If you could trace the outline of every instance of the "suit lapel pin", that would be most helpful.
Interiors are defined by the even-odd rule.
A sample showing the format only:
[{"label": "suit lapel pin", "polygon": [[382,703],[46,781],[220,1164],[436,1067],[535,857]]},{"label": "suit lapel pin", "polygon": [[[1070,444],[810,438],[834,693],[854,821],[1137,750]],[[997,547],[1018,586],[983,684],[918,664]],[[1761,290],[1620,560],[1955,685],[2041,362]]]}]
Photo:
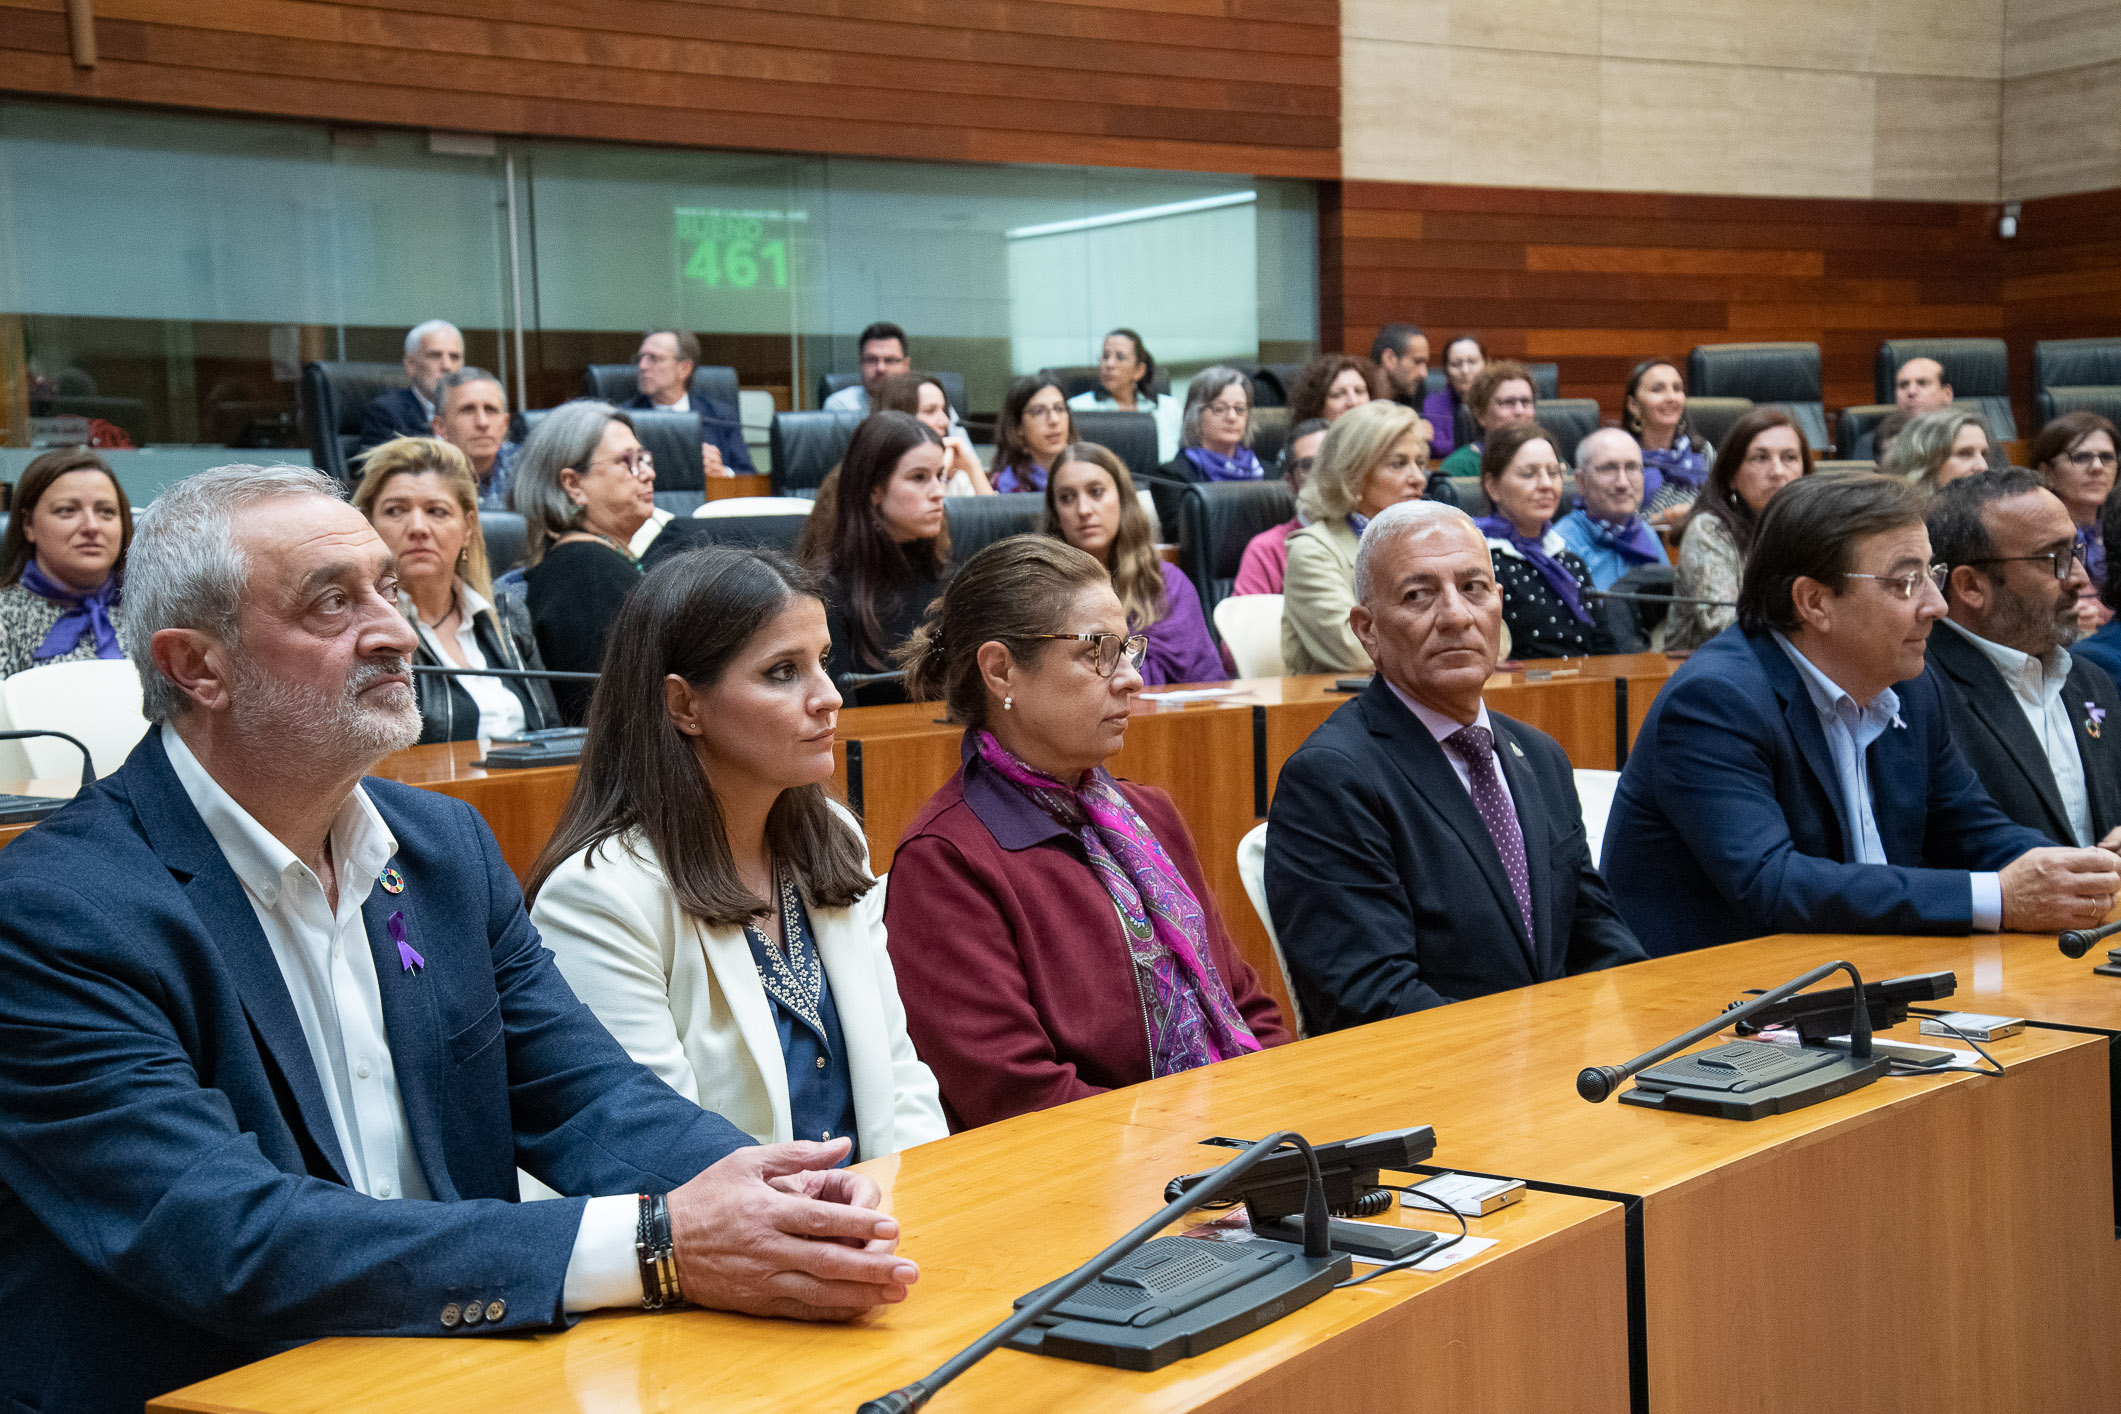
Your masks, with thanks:
[{"label": "suit lapel pin", "polygon": [[388,931],[397,948],[404,971],[411,974],[425,967],[424,957],[410,945],[407,939],[407,932],[403,911],[393,911],[387,921]]},{"label": "suit lapel pin", "polygon": [[405,888],[405,882],[401,873],[393,866],[389,866],[384,869],[379,877],[379,881],[385,892],[394,896],[401,894]]},{"label": "suit lapel pin", "polygon": [[2087,717],[2085,727],[2088,736],[2094,739],[2100,738],[2103,719],[2108,711],[2088,700],[2085,704]]},{"label": "suit lapel pin", "polygon": [[1512,754],[1521,759],[1525,759],[1521,748],[1514,742],[1509,743]]},{"label": "suit lapel pin", "polygon": [[1897,712],[1892,716],[1890,724],[1893,728],[1901,730],[1907,730],[1906,724],[1901,716]]}]

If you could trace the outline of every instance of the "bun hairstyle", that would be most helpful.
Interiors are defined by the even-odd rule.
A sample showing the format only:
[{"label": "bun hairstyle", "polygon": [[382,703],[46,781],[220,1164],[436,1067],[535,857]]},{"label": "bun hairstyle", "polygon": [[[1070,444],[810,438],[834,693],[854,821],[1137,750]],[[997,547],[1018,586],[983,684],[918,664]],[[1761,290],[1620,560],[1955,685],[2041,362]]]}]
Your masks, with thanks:
[{"label": "bun hairstyle", "polygon": [[988,695],[977,661],[977,650],[987,642],[1002,642],[1019,661],[1028,661],[1049,645],[1039,635],[1067,631],[1063,620],[1080,591],[1109,583],[1105,567],[1088,554],[1046,534],[1023,534],[999,540],[981,549],[964,564],[897,655],[910,701],[943,701],[950,721],[974,728],[987,724]]}]

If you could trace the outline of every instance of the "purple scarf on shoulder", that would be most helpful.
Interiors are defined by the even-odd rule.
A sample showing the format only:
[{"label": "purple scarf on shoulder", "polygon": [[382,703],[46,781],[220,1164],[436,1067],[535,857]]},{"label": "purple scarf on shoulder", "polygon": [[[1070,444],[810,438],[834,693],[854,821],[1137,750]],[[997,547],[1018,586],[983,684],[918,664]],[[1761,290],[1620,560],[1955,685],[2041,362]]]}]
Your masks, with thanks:
[{"label": "purple scarf on shoulder", "polygon": [[1047,468],[1031,463],[1022,468],[1012,466],[1003,468],[991,481],[996,493],[1044,492],[1049,474]]},{"label": "purple scarf on shoulder", "polygon": [[1573,573],[1545,549],[1541,538],[1522,536],[1508,519],[1497,515],[1477,519],[1476,525],[1487,538],[1508,543],[1537,569],[1541,576],[1579,622],[1589,624],[1593,619],[1581,601],[1581,587]]},{"label": "purple scarf on shoulder", "polygon": [[1704,484],[1710,469],[1707,458],[1700,452],[1693,449],[1691,439],[1683,432],[1676,436],[1672,447],[1665,449],[1642,448],[1644,467],[1644,504],[1648,503],[1664,483],[1669,483],[1698,492]]},{"label": "purple scarf on shoulder", "polygon": [[116,573],[107,576],[101,585],[85,595],[51,580],[32,559],[25,567],[19,579],[22,587],[68,610],[47,633],[32,654],[32,663],[41,664],[74,651],[84,635],[92,633],[98,659],[116,659],[124,656],[109,611],[121,602],[121,590]]},{"label": "purple scarf on shoulder", "polygon": [[1213,964],[1202,906],[1151,831],[1101,767],[1088,772],[1074,789],[1032,768],[1001,745],[990,731],[978,730],[975,741],[981,760],[1071,833],[1086,851],[1090,865],[1118,909],[1145,1011],[1152,1076],[1167,1075],[1261,1049]]},{"label": "purple scarf on shoulder", "polygon": [[1610,546],[1625,559],[1634,564],[1657,564],[1666,562],[1657,534],[1646,523],[1638,513],[1622,524],[1592,517],[1586,509],[1585,516],[1595,538]]},{"label": "purple scarf on shoulder", "polygon": [[1250,448],[1240,445],[1233,456],[1224,457],[1205,447],[1186,447],[1183,453],[1199,472],[1202,479],[1209,481],[1253,480],[1262,478],[1264,474],[1262,466]]}]

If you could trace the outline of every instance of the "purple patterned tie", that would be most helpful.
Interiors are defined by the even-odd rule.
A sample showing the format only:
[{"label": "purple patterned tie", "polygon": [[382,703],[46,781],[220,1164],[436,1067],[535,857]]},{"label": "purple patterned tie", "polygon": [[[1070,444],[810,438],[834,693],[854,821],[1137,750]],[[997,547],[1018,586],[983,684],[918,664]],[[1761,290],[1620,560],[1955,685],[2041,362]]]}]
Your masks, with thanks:
[{"label": "purple patterned tie", "polygon": [[1472,800],[1498,851],[1529,938],[1534,937],[1527,865],[1520,825],[1504,787],[1494,757],[1494,740],[1490,728],[1470,724],[1444,739],[1443,744],[1455,751],[1468,767]]}]

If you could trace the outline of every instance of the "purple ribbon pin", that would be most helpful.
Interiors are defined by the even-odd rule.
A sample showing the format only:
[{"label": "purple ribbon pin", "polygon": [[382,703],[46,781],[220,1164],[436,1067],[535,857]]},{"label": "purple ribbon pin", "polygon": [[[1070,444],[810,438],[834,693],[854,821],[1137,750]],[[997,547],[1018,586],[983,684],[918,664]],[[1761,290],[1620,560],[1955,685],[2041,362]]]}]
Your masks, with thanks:
[{"label": "purple ribbon pin", "polygon": [[2087,734],[2094,738],[2099,737],[2104,718],[2108,710],[2089,700],[2085,704],[2087,716]]},{"label": "purple ribbon pin", "polygon": [[410,973],[425,967],[425,958],[408,943],[403,911],[394,911],[387,920],[388,930],[397,947],[404,970]]}]

